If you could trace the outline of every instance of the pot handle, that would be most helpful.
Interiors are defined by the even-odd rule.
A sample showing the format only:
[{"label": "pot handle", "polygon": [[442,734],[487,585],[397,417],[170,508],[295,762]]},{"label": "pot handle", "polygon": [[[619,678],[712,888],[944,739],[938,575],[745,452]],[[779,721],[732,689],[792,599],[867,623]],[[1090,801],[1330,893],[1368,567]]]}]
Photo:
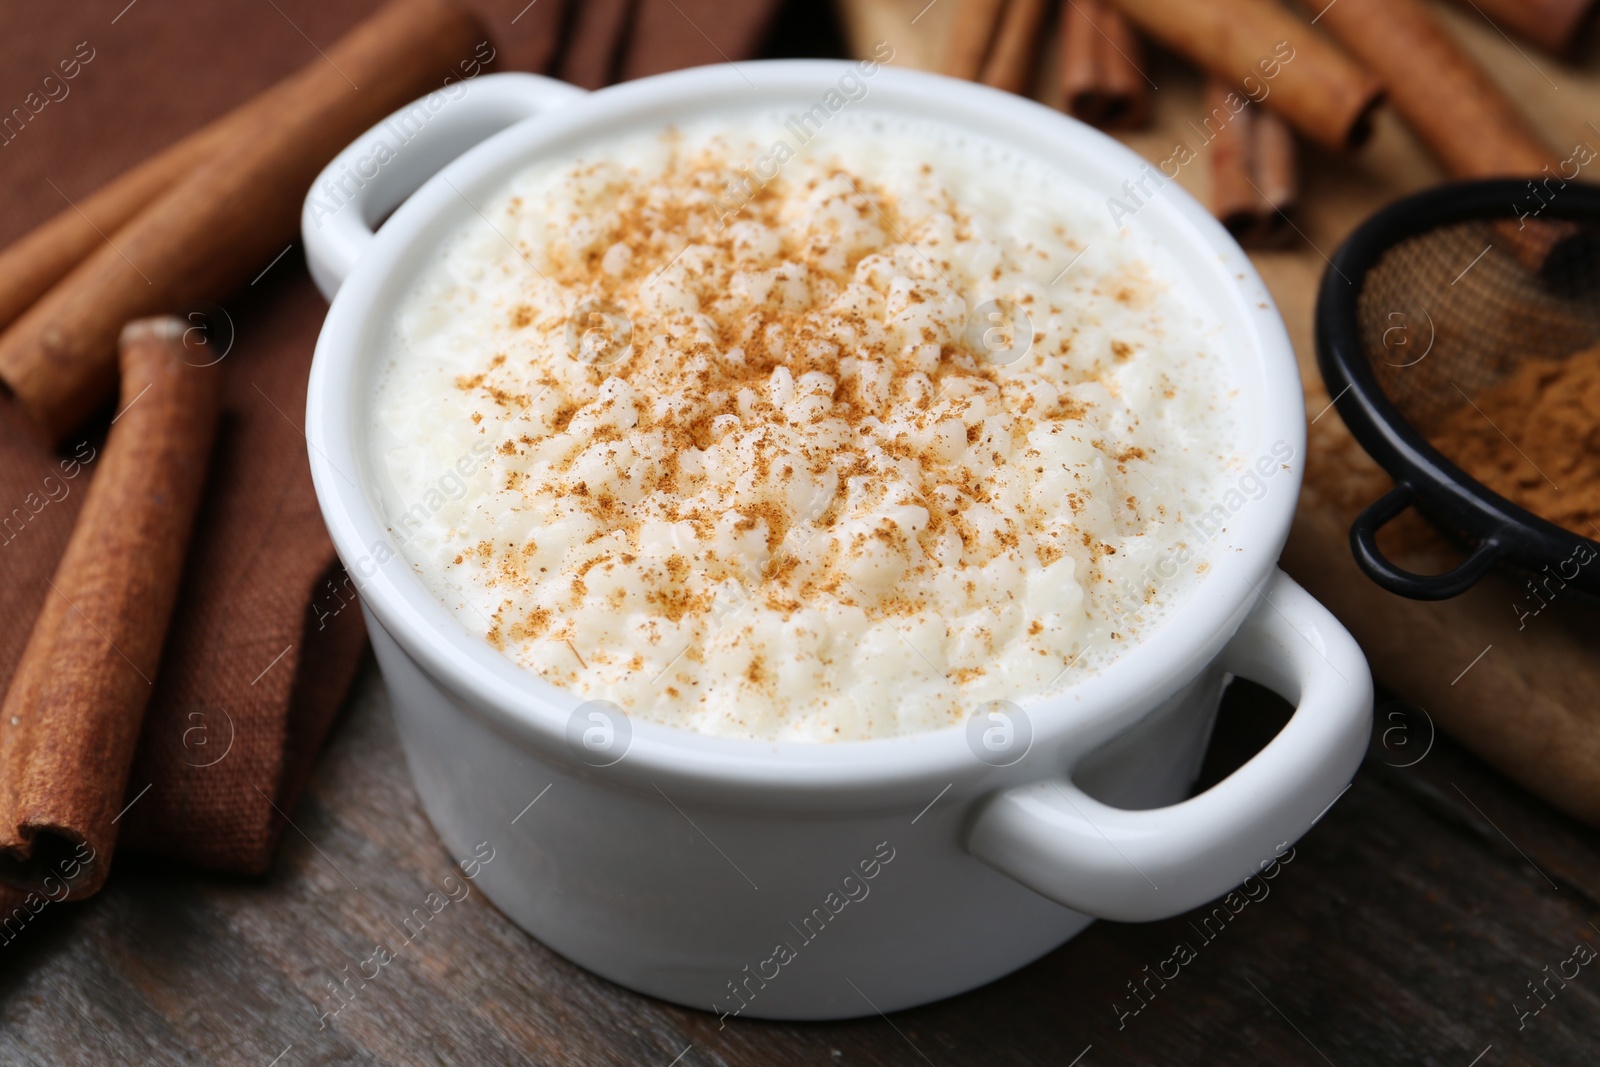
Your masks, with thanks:
[{"label": "pot handle", "polygon": [[373,237],[377,224],[441,168],[477,144],[519,122],[587,94],[579,88],[545,77],[522,73],[496,73],[460,81],[405,106],[370,129],[345,148],[323,169],[309,190],[302,209],[301,228],[309,270],[320,291],[330,301]]},{"label": "pot handle", "polygon": [[1289,722],[1267,746],[1223,781],[1198,796],[1165,808],[1128,811],[1092,799],[1065,776],[1009,788],[988,800],[969,829],[966,846],[971,853],[1052,900],[1088,915],[1122,921],[1149,921],[1175,916],[1217,897],[1277,860],[1285,847],[1309,830],[1342,794],[1364,755],[1371,728],[1373,693],[1369,669],[1358,645],[1331,614],[1283,572],[1277,570],[1258,592],[1261,597],[1218,658],[1219,666],[1270,688],[1298,705]]},{"label": "pot handle", "polygon": [[1494,537],[1484,539],[1455,569],[1439,574],[1417,574],[1403,569],[1385,557],[1377,543],[1378,530],[1398,516],[1415,501],[1415,490],[1411,484],[1402,482],[1364,509],[1352,523],[1350,541],[1355,560],[1362,570],[1373,582],[1389,592],[1412,599],[1427,601],[1447,599],[1460,595],[1473,586],[1499,559],[1503,551],[1500,542]]}]

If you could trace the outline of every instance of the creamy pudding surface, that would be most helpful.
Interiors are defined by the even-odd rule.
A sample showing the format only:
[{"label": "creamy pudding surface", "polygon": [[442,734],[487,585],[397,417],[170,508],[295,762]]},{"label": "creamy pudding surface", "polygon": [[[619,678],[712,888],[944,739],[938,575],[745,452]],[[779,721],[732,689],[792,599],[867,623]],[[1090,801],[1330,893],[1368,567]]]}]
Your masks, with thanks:
[{"label": "creamy pudding surface", "polygon": [[950,726],[990,699],[1026,703],[1095,671],[1153,627],[1207,566],[1190,524],[1226,493],[1244,468],[1220,328],[1148,246],[1116,232],[1090,189],[1009,150],[942,126],[875,115],[864,105],[832,116],[820,133],[773,113],[737,114],[586,146],[580,156],[528,166],[446,240],[402,303],[376,377],[370,430],[385,522],[406,560],[467,629],[550,683],[658,722],[728,737],[814,741],[884,737]]}]

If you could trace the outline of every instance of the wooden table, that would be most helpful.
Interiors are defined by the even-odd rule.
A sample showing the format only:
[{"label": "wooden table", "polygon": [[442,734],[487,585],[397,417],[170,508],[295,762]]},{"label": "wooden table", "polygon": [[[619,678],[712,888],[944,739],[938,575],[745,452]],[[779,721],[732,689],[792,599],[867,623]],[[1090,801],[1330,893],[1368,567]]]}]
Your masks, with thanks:
[{"label": "wooden table", "polygon": [[[318,1017],[341,1004],[332,991],[450,871],[450,862],[417,805],[385,699],[369,667],[270,875],[259,881],[207,877],[122,858],[106,891],[83,906],[52,906],[0,954],[0,1064],[400,1064],[831,1065],[1306,1064],[1591,1065],[1600,1042],[1600,961],[1585,967],[1519,1032],[1517,1006],[1534,1007],[1525,984],[1555,970],[1577,944],[1600,944],[1600,835],[1555,813],[1443,739],[1430,740],[1427,721],[1384,706],[1370,755],[1350,790],[1300,843],[1265,895],[1223,924],[1204,911],[1149,926],[1101,923],[1019,973],[965,996],[890,1017],[806,1025],[729,1021],[639,996],[592,976],[539,945],[476,894],[446,907],[410,945],[322,1029]],[[1278,699],[1245,684],[1229,695],[1204,776],[1214,781],[1274,733],[1286,713]],[[1183,941],[1195,955],[1136,1015],[1130,992]]]},{"label": "wooden table", "polygon": [[[416,802],[384,698],[369,665],[269,877],[256,881],[204,876],[122,856],[106,892],[84,905],[49,907],[0,953],[0,1064],[215,1063],[286,1066],[317,1063],[487,1063],[671,1065],[862,1064],[1004,1065],[1225,1064],[1592,1065],[1600,1047],[1600,962],[1534,1000],[1528,983],[1548,979],[1579,946],[1600,944],[1600,837],[1512,785],[1395,703],[1380,704],[1372,751],[1350,790],[1304,840],[1263,897],[1223,923],[1205,911],[1148,926],[1101,923],[1024,970],[971,994],[892,1017],[809,1025],[731,1022],[638,996],[585,973],[528,938],[476,894],[448,908],[323,1028],[318,1020],[341,1002],[333,992],[451,869]],[[1308,160],[1307,205],[1298,218],[1306,243],[1256,258],[1282,307],[1303,360],[1308,360],[1311,295],[1326,252],[1375,205],[1438,177],[1389,117],[1359,161]],[[1568,144],[1600,110],[1600,77],[1507,43],[1462,13],[1450,24],[1532,108],[1557,144]],[[926,0],[848,5],[845,28],[856,43],[890,39],[906,65],[934,63],[949,0],[911,22]],[[1228,696],[1204,777],[1214,782],[1271,736],[1286,715],[1280,701],[1244,684]],[[1196,79],[1169,63],[1156,63],[1159,125],[1128,140],[1159,160],[1175,123],[1199,110]],[[1194,955],[1166,984],[1148,978],[1182,942]],[[1179,178],[1203,192],[1203,166]]]}]

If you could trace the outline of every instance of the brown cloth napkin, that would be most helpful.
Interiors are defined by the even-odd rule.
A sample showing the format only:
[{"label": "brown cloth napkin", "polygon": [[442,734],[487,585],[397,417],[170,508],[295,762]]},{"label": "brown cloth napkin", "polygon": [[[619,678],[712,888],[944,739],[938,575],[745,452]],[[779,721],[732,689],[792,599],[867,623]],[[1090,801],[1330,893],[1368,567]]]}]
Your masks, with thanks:
[{"label": "brown cloth napkin", "polygon": [[[222,871],[250,874],[264,871],[354,676],[366,640],[355,595],[332,550],[313,496],[302,429],[307,373],[326,307],[309,280],[298,242],[224,306],[235,327],[234,345],[221,364],[226,376],[222,421],[181,590],[119,820],[120,845]],[[211,4],[196,0],[94,0],[63,14],[48,4],[11,10],[0,44],[0,116],[22,103],[63,58],[84,61],[79,75],[1,147],[0,244],[9,242],[139,161],[300,67],[377,6],[376,0],[280,0],[275,4]],[[770,22],[776,0],[579,0],[470,0],[498,54],[492,69],[560,73],[585,86],[755,54]],[[14,406],[0,402],[0,601],[8,621],[0,631],[0,677],[10,680],[96,465],[104,425],[54,451],[30,436]],[[0,907],[9,912],[20,900],[0,890]]]}]

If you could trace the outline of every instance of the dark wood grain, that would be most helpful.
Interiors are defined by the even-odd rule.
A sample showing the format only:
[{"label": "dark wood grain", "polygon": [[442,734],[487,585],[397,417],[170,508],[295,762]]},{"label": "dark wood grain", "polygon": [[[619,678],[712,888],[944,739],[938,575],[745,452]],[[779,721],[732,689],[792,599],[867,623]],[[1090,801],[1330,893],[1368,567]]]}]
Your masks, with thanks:
[{"label": "dark wood grain", "polygon": [[[729,1023],[627,992],[568,963],[522,933],[476,894],[447,907],[321,1027],[318,1017],[342,1003],[332,992],[381,941],[404,941],[397,924],[452,868],[415,801],[385,701],[369,668],[268,878],[233,881],[122,859],[105,893],[84,905],[52,905],[0,953],[0,1064],[279,1064],[620,1064],[693,1067],[793,1064],[1069,1065],[1115,1064],[1473,1064],[1592,1065],[1600,1023],[1600,966],[1587,966],[1519,1031],[1515,1004],[1532,1005],[1525,984],[1568,957],[1576,943],[1600,945],[1600,850],[1595,833],[1555,813],[1442,738],[1411,768],[1427,741],[1426,722],[1381,719],[1372,752],[1351,789],[1296,849],[1263,898],[1201,934],[1206,911],[1148,926],[1102,923],[1027,969],[973,993],[914,1011],[838,1024]],[[1246,756],[1282,723],[1281,705],[1250,686],[1230,695],[1205,773],[1213,781]],[[1119,1027],[1116,1006],[1135,1007],[1126,983],[1141,981],[1185,941],[1196,956]]]}]

